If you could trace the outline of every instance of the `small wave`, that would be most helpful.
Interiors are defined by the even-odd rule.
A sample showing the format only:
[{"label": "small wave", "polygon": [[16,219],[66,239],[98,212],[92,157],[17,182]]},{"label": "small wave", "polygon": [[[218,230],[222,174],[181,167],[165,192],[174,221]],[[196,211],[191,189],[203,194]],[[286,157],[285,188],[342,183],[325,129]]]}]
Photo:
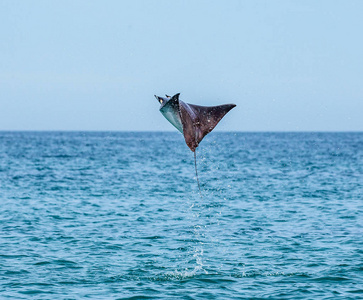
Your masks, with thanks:
[{"label": "small wave", "polygon": [[316,282],[328,282],[333,281],[331,282],[347,281],[351,279],[345,277],[331,276],[325,276],[323,277],[315,278],[311,279]]}]

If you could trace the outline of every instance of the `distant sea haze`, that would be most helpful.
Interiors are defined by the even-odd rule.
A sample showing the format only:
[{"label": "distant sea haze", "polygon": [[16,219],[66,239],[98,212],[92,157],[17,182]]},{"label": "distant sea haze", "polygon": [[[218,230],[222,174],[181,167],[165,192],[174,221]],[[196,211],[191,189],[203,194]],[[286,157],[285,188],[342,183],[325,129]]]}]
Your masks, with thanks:
[{"label": "distant sea haze", "polygon": [[362,248],[363,224],[363,133],[243,133],[211,132],[197,148],[197,161],[202,193],[200,197],[195,176],[193,155],[178,132],[0,132],[0,298],[19,299],[35,298],[40,299],[234,299],[357,299],[363,297],[363,252]]}]

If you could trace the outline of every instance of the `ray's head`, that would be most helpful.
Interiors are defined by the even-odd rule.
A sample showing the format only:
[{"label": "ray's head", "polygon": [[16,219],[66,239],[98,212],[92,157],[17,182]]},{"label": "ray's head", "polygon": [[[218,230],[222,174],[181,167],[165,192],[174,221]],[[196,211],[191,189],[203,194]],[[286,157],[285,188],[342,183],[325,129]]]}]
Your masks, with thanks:
[{"label": "ray's head", "polygon": [[155,97],[161,105],[162,108],[168,101],[169,101],[171,97],[167,95],[164,95],[167,97],[162,97],[154,95]]}]

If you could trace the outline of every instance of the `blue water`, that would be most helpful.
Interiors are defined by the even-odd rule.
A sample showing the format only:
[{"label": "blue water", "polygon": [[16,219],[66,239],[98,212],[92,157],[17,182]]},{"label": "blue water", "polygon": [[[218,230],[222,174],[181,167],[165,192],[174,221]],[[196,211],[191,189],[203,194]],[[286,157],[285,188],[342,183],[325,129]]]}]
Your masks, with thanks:
[{"label": "blue water", "polygon": [[363,299],[363,133],[212,133],[204,139],[197,151],[198,164],[202,193],[200,197],[195,176],[193,156],[179,133],[0,132],[0,299],[23,299],[285,299]]}]

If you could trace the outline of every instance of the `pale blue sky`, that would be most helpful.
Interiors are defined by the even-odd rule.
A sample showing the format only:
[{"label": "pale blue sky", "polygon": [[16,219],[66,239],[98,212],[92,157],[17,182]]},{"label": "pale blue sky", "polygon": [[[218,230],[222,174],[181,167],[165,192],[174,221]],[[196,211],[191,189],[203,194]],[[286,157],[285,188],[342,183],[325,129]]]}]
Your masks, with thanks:
[{"label": "pale blue sky", "polygon": [[269,1],[232,1],[175,1],[76,1],[32,1],[0,0],[0,130],[175,130],[159,112],[159,105],[153,96],[180,92],[182,101],[203,105],[238,104],[216,128],[220,130],[249,131],[363,131],[363,1]]}]

